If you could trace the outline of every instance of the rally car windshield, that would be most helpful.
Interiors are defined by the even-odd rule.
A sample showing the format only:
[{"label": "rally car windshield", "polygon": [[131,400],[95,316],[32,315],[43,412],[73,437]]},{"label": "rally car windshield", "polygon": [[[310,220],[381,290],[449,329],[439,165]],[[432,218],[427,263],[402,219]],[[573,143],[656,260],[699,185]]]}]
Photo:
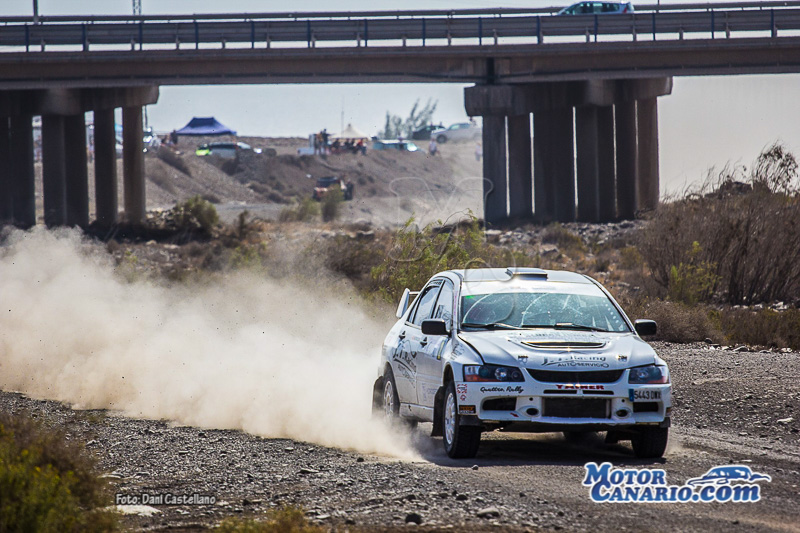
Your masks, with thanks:
[{"label": "rally car windshield", "polygon": [[461,300],[461,321],[463,327],[482,329],[520,329],[548,328],[593,331],[618,332],[628,332],[630,329],[620,313],[605,294],[587,294],[581,292],[527,292],[515,291],[483,294],[463,294]]}]

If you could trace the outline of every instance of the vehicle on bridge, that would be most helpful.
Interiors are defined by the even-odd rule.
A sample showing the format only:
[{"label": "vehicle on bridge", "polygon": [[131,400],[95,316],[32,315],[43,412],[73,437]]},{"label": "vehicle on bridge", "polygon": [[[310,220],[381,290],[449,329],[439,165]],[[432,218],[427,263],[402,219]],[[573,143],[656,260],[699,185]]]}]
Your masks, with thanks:
[{"label": "vehicle on bridge", "polygon": [[342,192],[344,201],[352,200],[354,191],[354,184],[336,176],[325,176],[317,179],[313,193],[312,198],[317,201],[322,201],[327,194],[332,190],[339,188]]},{"label": "vehicle on bridge", "polygon": [[661,457],[666,449],[671,416],[671,384],[667,365],[640,336],[656,334],[656,322],[646,320],[631,321],[606,289],[590,277],[571,272],[528,268],[449,270],[433,276],[418,294],[405,290],[397,309],[398,320],[385,338],[373,392],[373,412],[393,422],[433,422],[433,436],[443,436],[444,450],[453,458],[475,457],[483,431],[564,432],[567,438],[579,438],[591,432],[607,431],[606,442],[631,441],[636,457]]},{"label": "vehicle on bridge", "polygon": [[482,128],[471,122],[453,124],[445,129],[440,129],[432,131],[430,137],[440,144],[454,140],[479,140],[482,135]]},{"label": "vehicle on bridge", "polygon": [[571,5],[558,12],[557,15],[598,15],[617,14],[634,13],[634,8],[630,2],[624,3],[596,1],[583,1]]}]

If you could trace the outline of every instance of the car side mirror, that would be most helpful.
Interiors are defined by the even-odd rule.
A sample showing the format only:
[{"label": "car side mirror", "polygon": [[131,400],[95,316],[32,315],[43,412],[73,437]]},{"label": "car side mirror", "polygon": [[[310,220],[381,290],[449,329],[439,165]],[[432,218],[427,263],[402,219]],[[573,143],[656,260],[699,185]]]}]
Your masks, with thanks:
[{"label": "car side mirror", "polygon": [[449,334],[446,322],[441,319],[427,319],[422,321],[421,326],[422,335],[444,336]]},{"label": "car side mirror", "polygon": [[636,332],[641,336],[651,336],[657,334],[657,326],[656,322],[652,320],[643,319],[635,320],[634,325]]}]

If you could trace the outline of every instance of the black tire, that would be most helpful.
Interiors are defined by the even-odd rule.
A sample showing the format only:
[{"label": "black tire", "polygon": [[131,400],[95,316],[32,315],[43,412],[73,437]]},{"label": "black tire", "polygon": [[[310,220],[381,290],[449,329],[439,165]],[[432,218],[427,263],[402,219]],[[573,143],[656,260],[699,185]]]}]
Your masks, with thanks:
[{"label": "black tire", "polygon": [[481,435],[481,427],[460,425],[460,416],[457,411],[457,399],[454,382],[449,382],[443,399],[442,412],[443,443],[447,455],[452,458],[471,458],[477,456]]},{"label": "black tire", "polygon": [[634,455],[638,458],[659,458],[663,456],[666,449],[668,440],[669,428],[651,427],[644,427],[638,430],[638,434],[631,439]]},{"label": "black tire", "polygon": [[437,136],[436,141],[437,143],[442,144],[446,143],[448,139],[447,138],[445,135],[441,134]]}]

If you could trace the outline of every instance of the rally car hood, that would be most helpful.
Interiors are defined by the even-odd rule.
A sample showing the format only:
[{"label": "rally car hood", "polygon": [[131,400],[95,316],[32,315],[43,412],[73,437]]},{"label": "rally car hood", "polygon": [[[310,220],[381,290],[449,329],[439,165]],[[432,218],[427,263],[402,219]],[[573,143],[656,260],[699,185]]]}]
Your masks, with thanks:
[{"label": "rally car hood", "polygon": [[477,351],[486,364],[509,365],[520,367],[556,370],[589,370],[620,369],[655,363],[657,356],[650,346],[633,333],[610,333],[538,329],[525,331],[514,331],[502,330],[494,331],[460,332],[459,337]]}]

